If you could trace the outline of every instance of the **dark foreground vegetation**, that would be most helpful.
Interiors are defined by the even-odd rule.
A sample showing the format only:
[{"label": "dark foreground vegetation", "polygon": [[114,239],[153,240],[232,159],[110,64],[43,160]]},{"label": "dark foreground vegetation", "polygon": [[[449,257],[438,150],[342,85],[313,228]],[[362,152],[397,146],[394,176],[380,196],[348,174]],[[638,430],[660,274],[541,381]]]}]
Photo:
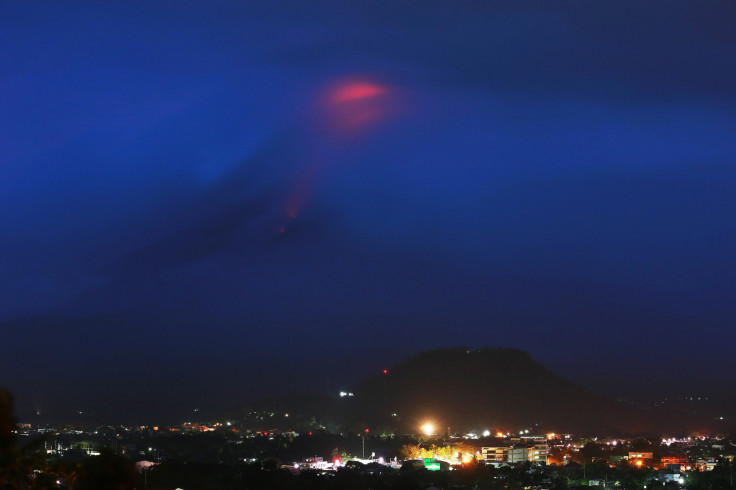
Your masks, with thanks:
[{"label": "dark foreground vegetation", "polygon": [[34,477],[32,468],[24,467],[9,479],[8,466],[1,469],[0,488],[7,489],[152,489],[217,490],[333,490],[342,489],[365,490],[422,490],[427,488],[492,490],[511,489],[587,489],[591,480],[603,481],[601,487],[621,489],[691,489],[726,490],[736,488],[731,482],[730,468],[724,466],[713,471],[691,473],[684,485],[658,482],[653,470],[629,468],[613,469],[604,465],[585,468],[531,468],[527,466],[495,468],[474,463],[451,471],[430,472],[425,469],[402,468],[372,474],[364,468],[342,468],[334,472],[303,471],[298,473],[279,467],[273,460],[240,465],[164,463],[141,474],[135,474],[132,463],[119,456],[104,455],[91,458],[82,464],[51,467],[40,466],[44,471]]},{"label": "dark foreground vegetation", "polygon": [[429,488],[454,489],[570,489],[588,487],[590,480],[601,481],[607,488],[630,489],[684,488],[689,489],[731,489],[736,488],[730,481],[730,469],[727,465],[710,472],[696,472],[691,474],[683,485],[659,482],[653,470],[627,467],[611,468],[606,465],[592,465],[588,467],[561,467],[533,468],[528,465],[514,467],[495,468],[474,463],[449,471],[435,472],[407,467],[371,474],[371,468],[342,468],[333,473],[301,472],[297,474],[287,469],[279,468],[272,460],[240,466],[199,465],[167,463],[152,469],[147,476],[147,484],[157,487],[180,487],[187,490],[212,489],[230,490],[241,489],[267,489],[288,490],[305,489],[410,490],[420,490]]}]

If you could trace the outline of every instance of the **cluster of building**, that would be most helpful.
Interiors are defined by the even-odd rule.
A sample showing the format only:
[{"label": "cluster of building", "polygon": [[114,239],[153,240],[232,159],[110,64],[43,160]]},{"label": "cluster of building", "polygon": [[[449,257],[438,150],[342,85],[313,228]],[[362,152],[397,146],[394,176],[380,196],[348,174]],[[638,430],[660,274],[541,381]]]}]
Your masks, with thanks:
[{"label": "cluster of building", "polygon": [[[648,468],[676,473],[694,471],[712,471],[720,464],[732,464],[736,458],[736,446],[733,441],[718,437],[701,437],[693,437],[664,439],[660,442],[648,442],[642,439],[635,440],[615,439],[601,440],[595,439],[582,439],[577,441],[565,440],[549,440],[548,464],[557,465],[595,463],[603,463],[613,467],[626,464],[640,468]],[[649,447],[642,450],[643,445]]]},{"label": "cluster of building", "polygon": [[[648,467],[660,470],[685,471],[712,471],[718,463],[718,458],[712,456],[710,457],[694,456],[690,457],[684,453],[678,453],[665,455],[655,458],[654,452],[629,452],[628,456],[613,456],[609,459],[613,462],[620,462],[627,459],[630,464],[639,467]],[[735,458],[731,455],[724,459],[731,461]]]},{"label": "cluster of building", "polygon": [[[380,454],[368,460],[356,460],[362,464],[377,468],[381,465],[398,467],[401,444],[412,444],[431,453],[411,456],[412,463],[432,470],[466,462],[467,455],[481,463],[498,467],[529,463],[536,466],[562,467],[595,463],[603,463],[613,468],[624,464],[670,472],[676,474],[694,471],[707,472],[724,463],[733,464],[736,457],[736,442],[717,438],[693,437],[646,442],[617,439],[581,439],[568,435],[536,435],[523,432],[515,434],[496,433],[493,438],[490,431],[462,436],[445,437],[432,435],[433,428],[424,428],[425,436],[406,434],[394,442],[380,441],[382,436],[352,435],[342,434],[346,442],[351,438],[361,438],[363,457],[367,438]],[[247,462],[254,458],[266,457],[276,447],[287,447],[301,435],[296,432],[276,429],[262,430],[249,429],[234,421],[208,423],[186,422],[177,426],[104,426],[83,430],[74,427],[54,428],[33,427],[29,424],[18,424],[17,433],[24,440],[46,434],[45,449],[47,454],[69,459],[93,456],[103,447],[136,460],[166,461],[171,453],[184,454],[189,450],[196,458],[201,451],[187,442],[190,435],[213,433],[222,437],[216,440],[229,449],[223,454],[231,454],[231,461]],[[325,470],[345,465],[347,458],[341,461],[316,457],[291,464],[292,468]],[[440,450],[456,444],[464,451],[442,456]],[[311,436],[313,432],[305,432],[302,436]]]},{"label": "cluster of building", "polygon": [[496,439],[497,443],[491,446],[482,446],[478,455],[477,459],[488,464],[492,464],[497,466],[508,463],[517,463],[528,462],[546,465],[548,458],[548,441],[546,436],[520,436],[520,437],[501,439]]}]

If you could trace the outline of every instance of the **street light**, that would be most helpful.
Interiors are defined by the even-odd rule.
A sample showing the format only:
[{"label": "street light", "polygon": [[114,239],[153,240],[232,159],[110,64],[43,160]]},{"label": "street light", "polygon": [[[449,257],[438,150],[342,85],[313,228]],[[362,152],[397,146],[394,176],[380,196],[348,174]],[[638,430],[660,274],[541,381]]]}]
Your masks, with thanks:
[{"label": "street light", "polygon": [[367,427],[362,435],[362,459],[365,459],[365,436],[371,431]]},{"label": "street light", "polygon": [[384,405],[387,405],[387,377],[388,371],[387,369],[383,369],[384,387]]},{"label": "street light", "polygon": [[433,435],[435,431],[435,427],[433,423],[428,421],[423,424],[420,428],[423,433],[427,436],[431,436]]}]

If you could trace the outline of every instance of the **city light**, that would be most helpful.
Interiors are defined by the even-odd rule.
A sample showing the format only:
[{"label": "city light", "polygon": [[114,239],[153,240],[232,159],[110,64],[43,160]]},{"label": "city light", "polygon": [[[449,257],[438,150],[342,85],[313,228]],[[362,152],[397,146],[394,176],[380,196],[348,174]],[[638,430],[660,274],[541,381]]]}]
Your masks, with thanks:
[{"label": "city light", "polygon": [[428,421],[423,424],[420,428],[422,432],[423,433],[427,436],[431,436],[434,434],[435,430],[435,425],[431,422]]}]

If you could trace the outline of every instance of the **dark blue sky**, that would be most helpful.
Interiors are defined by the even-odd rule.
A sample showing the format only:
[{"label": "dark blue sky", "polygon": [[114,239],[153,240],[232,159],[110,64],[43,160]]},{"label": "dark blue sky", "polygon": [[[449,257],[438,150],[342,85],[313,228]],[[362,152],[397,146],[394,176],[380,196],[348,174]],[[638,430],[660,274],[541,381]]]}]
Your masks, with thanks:
[{"label": "dark blue sky", "polygon": [[[11,387],[27,405],[53,407],[56,399],[92,406],[87,394],[126,386],[132,395],[156,372],[159,383],[174,384],[211,369],[235,374],[241,363],[262,360],[271,372],[285,373],[291,357],[314,369],[312,379],[364,371],[422,349],[451,345],[516,346],[570,377],[643,374],[649,381],[668,373],[733,382],[728,360],[734,344],[736,249],[736,5],[731,1],[606,2],[486,1],[305,2],[301,1],[47,2],[6,0],[0,8],[0,317],[0,383]],[[259,384],[240,374],[242,396],[257,392]],[[227,382],[214,383],[207,373],[201,381],[217,393]],[[63,395],[50,388],[69,384]]]}]

